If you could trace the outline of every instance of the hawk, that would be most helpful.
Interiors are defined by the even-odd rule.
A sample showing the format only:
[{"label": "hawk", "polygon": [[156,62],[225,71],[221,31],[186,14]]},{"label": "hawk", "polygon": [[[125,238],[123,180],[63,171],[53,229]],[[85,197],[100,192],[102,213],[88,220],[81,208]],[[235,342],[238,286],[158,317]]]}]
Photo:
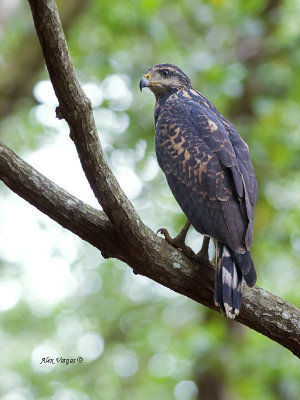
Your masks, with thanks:
[{"label": "hawk", "polygon": [[[253,232],[254,207],[257,201],[257,183],[247,144],[242,139],[235,128],[216,108],[209,100],[191,86],[191,82],[185,73],[175,65],[167,64],[159,64],[149,68],[140,81],[140,89],[147,87],[154,93],[156,100],[154,113],[155,123],[155,143],[158,162],[166,177],[169,187],[189,221],[180,237],[184,238],[190,224],[205,237],[213,238],[216,246],[216,275],[214,297],[215,304],[220,307],[222,313],[232,319],[238,315],[242,299],[242,283],[244,278],[249,288],[256,285],[256,271],[250,254]],[[174,243],[165,229],[163,231],[167,240]],[[206,255],[208,246],[206,241]]]}]

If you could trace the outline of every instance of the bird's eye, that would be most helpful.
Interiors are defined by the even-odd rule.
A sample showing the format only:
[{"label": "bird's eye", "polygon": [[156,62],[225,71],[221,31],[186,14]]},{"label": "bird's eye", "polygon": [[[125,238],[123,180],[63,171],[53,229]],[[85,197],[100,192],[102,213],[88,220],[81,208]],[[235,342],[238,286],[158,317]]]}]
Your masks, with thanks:
[{"label": "bird's eye", "polygon": [[164,78],[168,77],[169,75],[169,71],[168,70],[164,70],[161,72],[161,76]]}]

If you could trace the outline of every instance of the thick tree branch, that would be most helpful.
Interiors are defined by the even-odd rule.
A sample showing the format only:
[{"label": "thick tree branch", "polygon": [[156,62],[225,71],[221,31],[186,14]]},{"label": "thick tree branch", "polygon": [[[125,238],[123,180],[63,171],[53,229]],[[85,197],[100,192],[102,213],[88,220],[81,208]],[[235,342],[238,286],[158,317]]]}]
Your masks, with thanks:
[{"label": "thick tree branch", "polygon": [[[185,257],[180,251],[172,247],[149,230],[151,234],[143,243],[144,251],[137,252],[132,250],[125,239],[121,241],[117,234],[115,228],[104,213],[82,202],[59,187],[34,169],[4,145],[0,141],[0,178],[9,188],[64,227],[71,231],[100,250],[104,257],[112,257],[120,259],[133,268],[134,272],[148,277],[162,284],[167,287],[215,310],[220,311],[214,306],[213,295],[215,272],[213,265],[202,266]],[[300,310],[270,293],[258,288],[250,289],[244,285],[243,303],[240,314],[237,318],[238,321],[275,341],[280,343],[300,358]],[[151,258],[147,257],[146,254],[151,254]]]},{"label": "thick tree branch", "polygon": [[[173,248],[142,224],[132,206],[119,187],[106,162],[97,136],[89,102],[82,91],[70,61],[61,27],[58,19],[54,0],[29,0],[32,8],[36,26],[43,48],[51,78],[60,102],[60,113],[68,121],[83,167],[96,196],[102,205],[107,215],[86,205],[61,189],[36,171],[3,145],[0,146],[0,179],[15,192],[62,225],[98,248],[106,256],[119,258],[132,267],[135,272],[146,276],[215,310],[213,294],[215,272],[212,264],[202,266],[185,257],[181,252]],[[300,357],[300,310],[279,298],[259,288],[251,289],[244,287],[243,305],[237,320],[281,344]]]}]

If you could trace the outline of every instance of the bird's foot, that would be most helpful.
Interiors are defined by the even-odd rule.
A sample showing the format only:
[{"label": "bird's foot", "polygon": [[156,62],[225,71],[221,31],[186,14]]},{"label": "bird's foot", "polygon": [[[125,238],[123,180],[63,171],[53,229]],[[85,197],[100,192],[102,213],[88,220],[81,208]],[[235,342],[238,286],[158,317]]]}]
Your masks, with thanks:
[{"label": "bird's foot", "polygon": [[204,236],[201,249],[200,250],[195,256],[195,258],[199,263],[204,264],[208,263],[209,261],[209,257],[208,253],[209,243],[210,238],[206,236]]},{"label": "bird's foot", "polygon": [[193,250],[188,246],[185,244],[185,240],[187,233],[188,230],[191,224],[188,220],[185,225],[181,231],[175,238],[171,238],[171,237],[167,229],[163,228],[161,228],[156,232],[158,233],[162,233],[164,236],[166,241],[174,247],[177,248],[181,249],[184,254],[188,257],[191,258],[195,258],[195,254]]}]

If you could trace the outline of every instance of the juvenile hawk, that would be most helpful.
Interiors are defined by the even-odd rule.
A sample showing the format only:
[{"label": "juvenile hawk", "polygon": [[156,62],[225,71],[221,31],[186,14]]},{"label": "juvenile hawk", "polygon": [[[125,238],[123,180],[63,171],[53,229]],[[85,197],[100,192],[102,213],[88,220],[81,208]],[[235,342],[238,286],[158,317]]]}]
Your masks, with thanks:
[{"label": "juvenile hawk", "polygon": [[156,151],[158,162],[177,201],[195,229],[202,234],[215,240],[217,265],[214,299],[216,304],[226,316],[233,319],[239,313],[242,297],[241,291],[243,277],[250,288],[256,285],[256,272],[249,252],[252,241],[254,207],[257,200],[257,185],[254,171],[250,158],[248,147],[232,124],[200,93],[192,88],[189,78],[176,66],[169,64],[159,64],[149,68],[140,82],[140,89],[147,87],[155,94],[156,102],[154,114],[155,120],[155,134]]}]

